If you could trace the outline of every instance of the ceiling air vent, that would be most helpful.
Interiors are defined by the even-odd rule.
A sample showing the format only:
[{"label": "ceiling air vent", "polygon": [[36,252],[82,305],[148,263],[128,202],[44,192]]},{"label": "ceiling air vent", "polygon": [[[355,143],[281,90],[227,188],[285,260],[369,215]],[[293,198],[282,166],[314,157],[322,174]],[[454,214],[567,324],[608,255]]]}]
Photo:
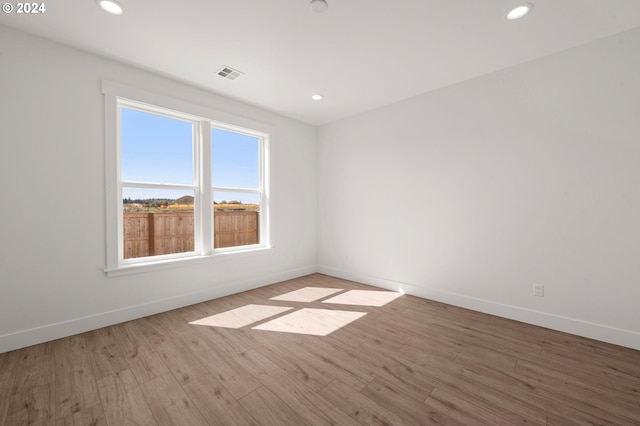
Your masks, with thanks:
[{"label": "ceiling air vent", "polygon": [[239,71],[227,66],[224,66],[218,70],[217,73],[218,75],[230,80],[234,80],[240,76],[244,74],[243,73]]}]

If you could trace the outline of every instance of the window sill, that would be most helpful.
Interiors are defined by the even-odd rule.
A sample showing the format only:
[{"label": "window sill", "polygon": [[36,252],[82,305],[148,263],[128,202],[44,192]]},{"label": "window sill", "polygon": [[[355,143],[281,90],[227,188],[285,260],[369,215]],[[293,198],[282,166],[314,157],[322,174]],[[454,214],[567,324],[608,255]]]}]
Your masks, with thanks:
[{"label": "window sill", "polygon": [[267,247],[259,247],[236,250],[224,249],[215,250],[211,255],[196,255],[174,258],[127,264],[121,265],[117,267],[104,270],[107,277],[114,277],[139,273],[186,266],[196,264],[228,259],[232,257],[235,259],[269,255],[273,254],[275,250],[275,246]]}]

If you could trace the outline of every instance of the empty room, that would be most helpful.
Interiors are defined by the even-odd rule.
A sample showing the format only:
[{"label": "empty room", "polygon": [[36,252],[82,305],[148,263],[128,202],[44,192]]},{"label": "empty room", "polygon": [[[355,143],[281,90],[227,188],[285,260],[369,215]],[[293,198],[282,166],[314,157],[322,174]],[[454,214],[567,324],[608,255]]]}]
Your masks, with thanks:
[{"label": "empty room", "polygon": [[7,0],[0,17],[0,425],[594,425],[640,425],[640,3],[636,0],[447,0],[241,0],[115,0],[50,0],[28,3]]}]

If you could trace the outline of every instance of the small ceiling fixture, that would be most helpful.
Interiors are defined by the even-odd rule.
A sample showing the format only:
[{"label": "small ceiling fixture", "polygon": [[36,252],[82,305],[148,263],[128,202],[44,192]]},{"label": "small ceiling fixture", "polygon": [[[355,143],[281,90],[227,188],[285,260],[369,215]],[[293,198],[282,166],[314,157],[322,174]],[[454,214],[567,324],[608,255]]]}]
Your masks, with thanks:
[{"label": "small ceiling fixture", "polygon": [[96,0],[96,3],[106,12],[113,15],[122,15],[124,11],[123,7],[117,2],[113,0]]},{"label": "small ceiling fixture", "polygon": [[318,101],[323,99],[323,95],[321,94],[313,94],[311,97],[312,100]]},{"label": "small ceiling fixture", "polygon": [[328,5],[326,1],[324,0],[311,0],[310,4],[309,5],[312,10],[317,13],[320,13],[324,12],[328,9]]},{"label": "small ceiling fixture", "polygon": [[524,3],[510,9],[506,15],[506,19],[511,20],[515,20],[519,19],[523,17],[530,12],[533,8],[533,4],[529,3]]}]

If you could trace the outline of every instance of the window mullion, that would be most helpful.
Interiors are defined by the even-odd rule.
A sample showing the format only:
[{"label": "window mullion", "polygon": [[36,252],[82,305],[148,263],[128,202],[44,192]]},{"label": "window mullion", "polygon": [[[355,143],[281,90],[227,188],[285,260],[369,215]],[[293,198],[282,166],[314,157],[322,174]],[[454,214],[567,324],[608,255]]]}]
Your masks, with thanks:
[{"label": "window mullion", "polygon": [[200,217],[198,222],[200,225],[199,239],[201,244],[200,252],[204,255],[210,255],[213,251],[213,203],[211,171],[211,122],[202,120],[199,124],[199,145],[198,150],[200,158],[198,162],[199,168],[198,178],[200,199],[201,203],[197,210],[200,212]]},{"label": "window mullion", "polygon": [[163,189],[177,189],[194,190],[197,185],[178,184],[154,183],[146,182],[122,181],[121,184],[122,187],[137,188]]},{"label": "window mullion", "polygon": [[220,192],[241,193],[252,193],[257,194],[262,193],[260,189],[243,188],[227,187],[221,187],[213,186],[212,189],[216,192]]}]

